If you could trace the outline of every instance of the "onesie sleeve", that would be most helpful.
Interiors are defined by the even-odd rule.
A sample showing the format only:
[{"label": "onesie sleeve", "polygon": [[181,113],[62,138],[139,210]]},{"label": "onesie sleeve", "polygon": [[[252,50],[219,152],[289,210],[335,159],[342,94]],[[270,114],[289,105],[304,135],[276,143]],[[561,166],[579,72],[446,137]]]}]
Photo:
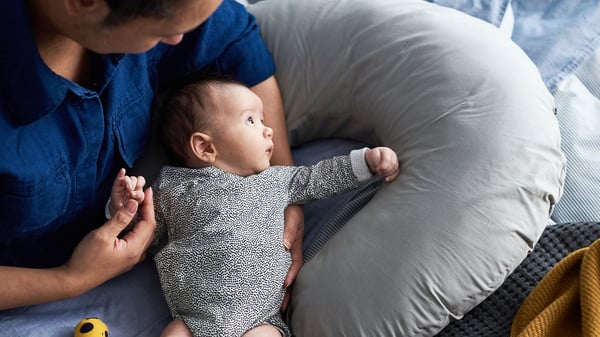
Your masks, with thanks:
[{"label": "onesie sleeve", "polygon": [[314,200],[327,198],[350,190],[359,186],[373,176],[370,172],[364,158],[364,153],[367,149],[353,150],[350,155],[333,157],[333,158],[323,160],[312,166],[301,166],[295,168],[290,180],[289,187],[289,199],[291,204],[303,204]]}]

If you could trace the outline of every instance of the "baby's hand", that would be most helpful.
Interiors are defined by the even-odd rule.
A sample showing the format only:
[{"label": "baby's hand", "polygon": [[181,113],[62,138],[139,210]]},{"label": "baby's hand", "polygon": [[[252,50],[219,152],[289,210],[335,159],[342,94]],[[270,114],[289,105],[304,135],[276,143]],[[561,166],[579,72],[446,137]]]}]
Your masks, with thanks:
[{"label": "baby's hand", "polygon": [[144,193],[143,188],[145,184],[145,179],[142,175],[137,177],[125,175],[126,171],[122,168],[119,172],[113,184],[111,192],[111,197],[109,205],[109,211],[111,216],[131,199],[135,200],[139,205],[143,203],[144,199]]},{"label": "baby's hand", "polygon": [[365,159],[372,173],[383,177],[386,182],[394,180],[399,175],[399,165],[396,153],[391,149],[387,147],[376,147],[371,149],[367,149],[365,153]]}]

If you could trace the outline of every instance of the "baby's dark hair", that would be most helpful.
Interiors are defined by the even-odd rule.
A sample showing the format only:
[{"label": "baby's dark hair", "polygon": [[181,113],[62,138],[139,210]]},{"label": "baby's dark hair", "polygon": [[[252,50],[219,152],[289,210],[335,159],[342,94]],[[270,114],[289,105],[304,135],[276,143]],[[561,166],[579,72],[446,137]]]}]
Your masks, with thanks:
[{"label": "baby's dark hair", "polygon": [[146,17],[163,18],[167,17],[171,8],[176,4],[186,0],[105,0],[110,10],[110,12],[105,20],[105,24],[112,26],[123,24],[139,17]]},{"label": "baby's dark hair", "polygon": [[211,125],[210,112],[215,111],[211,97],[211,90],[231,84],[244,85],[239,82],[225,77],[204,76],[192,76],[177,83],[166,93],[159,110],[159,133],[165,148],[177,165],[184,165],[191,156],[189,141],[192,133],[206,131]]}]

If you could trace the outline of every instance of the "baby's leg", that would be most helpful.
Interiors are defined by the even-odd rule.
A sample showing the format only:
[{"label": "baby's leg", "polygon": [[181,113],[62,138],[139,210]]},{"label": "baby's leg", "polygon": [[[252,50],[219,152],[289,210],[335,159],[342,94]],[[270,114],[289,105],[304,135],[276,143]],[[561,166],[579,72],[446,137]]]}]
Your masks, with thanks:
[{"label": "baby's leg", "polygon": [[249,330],[241,336],[244,337],[282,337],[282,334],[279,329],[278,330],[275,326],[268,324],[263,324],[261,325],[256,327]]},{"label": "baby's leg", "polygon": [[187,326],[183,321],[178,319],[174,319],[174,320],[170,322],[160,335],[160,337],[192,337],[191,332]]},{"label": "baby's leg", "polygon": [[[192,337],[191,332],[187,326],[184,322],[178,319],[174,319],[174,320],[170,322],[160,335],[160,337]],[[263,324],[247,331],[242,337],[282,337],[281,331],[272,325],[268,324]]]}]

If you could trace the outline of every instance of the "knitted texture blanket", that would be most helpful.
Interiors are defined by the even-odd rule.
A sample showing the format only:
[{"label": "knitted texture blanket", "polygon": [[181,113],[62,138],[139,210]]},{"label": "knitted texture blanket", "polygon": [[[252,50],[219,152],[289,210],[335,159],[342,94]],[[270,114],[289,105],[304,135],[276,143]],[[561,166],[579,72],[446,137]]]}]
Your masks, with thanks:
[{"label": "knitted texture blanket", "polygon": [[591,336],[600,336],[600,240],[596,240],[590,246],[579,249],[568,255],[552,268],[527,297],[519,309],[514,319],[511,331],[511,337],[525,337],[546,336],[550,337]]}]

